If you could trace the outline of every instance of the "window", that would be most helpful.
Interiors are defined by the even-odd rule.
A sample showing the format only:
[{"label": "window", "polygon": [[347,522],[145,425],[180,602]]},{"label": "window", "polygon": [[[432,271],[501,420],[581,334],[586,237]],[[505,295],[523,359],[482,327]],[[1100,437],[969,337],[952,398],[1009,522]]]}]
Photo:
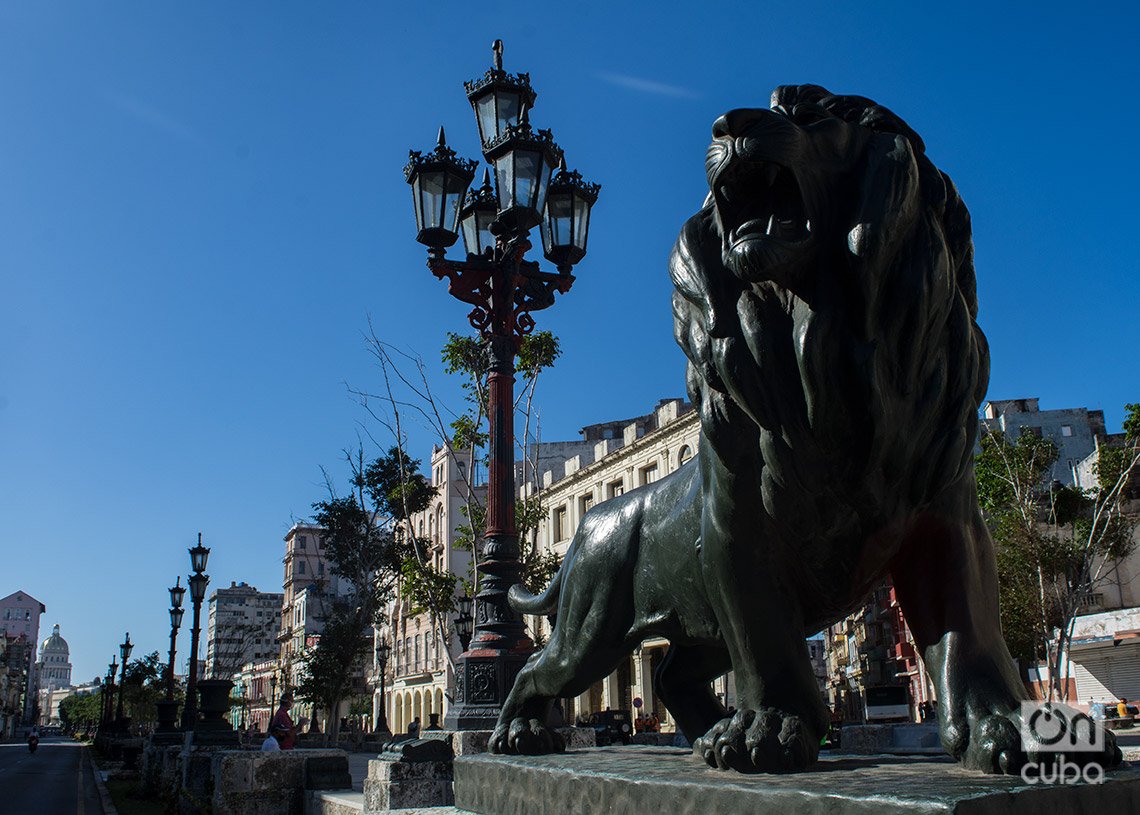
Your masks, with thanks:
[{"label": "window", "polygon": [[658,466],[656,461],[639,469],[639,484],[643,486],[652,483],[658,479]]},{"label": "window", "polygon": [[299,538],[299,543],[298,545],[300,549],[306,549],[307,545],[307,536],[301,535]]},{"label": "window", "polygon": [[324,575],[325,569],[325,563],[322,561],[318,563],[318,575]]},{"label": "window", "polygon": [[1023,426],[1020,430],[1021,435],[1032,435],[1041,438],[1043,434],[1041,426]]},{"label": "window", "polygon": [[624,494],[624,482],[620,479],[607,484],[607,498],[614,498]]},{"label": "window", "polygon": [[1061,435],[1064,437],[1072,437],[1072,427],[1069,425],[1061,425]]},{"label": "window", "polygon": [[579,515],[584,516],[593,505],[593,493],[592,492],[580,496],[578,502]]},{"label": "window", "polygon": [[691,448],[687,445],[683,445],[678,454],[678,466],[681,466],[691,459],[693,454]]},{"label": "window", "polygon": [[306,565],[305,561],[298,561],[298,573],[304,575],[306,572]]},{"label": "window", "polygon": [[565,540],[568,534],[566,514],[566,506],[561,506],[553,510],[552,521],[553,542],[557,542]]}]

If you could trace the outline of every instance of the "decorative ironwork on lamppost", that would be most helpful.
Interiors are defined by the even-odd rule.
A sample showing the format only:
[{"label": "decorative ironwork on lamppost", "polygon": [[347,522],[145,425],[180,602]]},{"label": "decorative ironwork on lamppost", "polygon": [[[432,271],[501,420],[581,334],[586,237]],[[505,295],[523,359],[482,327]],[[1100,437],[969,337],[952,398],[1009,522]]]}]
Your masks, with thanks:
[{"label": "decorative ironwork on lamppost", "polygon": [[463,651],[466,651],[471,641],[472,633],[473,618],[471,614],[472,604],[472,600],[468,595],[463,595],[457,599],[459,613],[456,617],[455,622],[455,629]]},{"label": "decorative ironwork on lamppost", "polygon": [[[489,347],[490,463],[484,541],[479,560],[480,590],[475,599],[473,636],[456,664],[456,696],[445,720],[448,730],[492,729],[515,677],[534,648],[521,618],[507,603],[507,591],[521,579],[515,516],[513,398],[515,359],[521,340],[536,327],[531,313],[552,306],[556,294],[568,293],[574,281],[571,269],[585,254],[590,212],[600,188],[565,169],[563,154],[549,130],[532,130],[528,115],[536,97],[527,74],[509,75],[502,69],[502,41],[495,41],[493,66],[482,78],[464,84],[478,123],[484,158],[494,169],[494,186],[486,173],[481,188],[465,194],[475,174],[476,162],[460,158],[447,144],[441,127],[436,148],[428,153],[411,151],[404,178],[412,186],[418,241],[429,248],[428,267],[437,278],[448,278],[450,294],[473,307],[467,318]],[[544,253],[558,271],[548,272],[523,257],[530,248],[529,231],[543,223]],[[463,230],[466,261],[446,260],[445,253]]]},{"label": "decorative ironwork on lamppost", "polygon": [[197,687],[197,656],[200,632],[200,610],[210,578],[204,572],[206,568],[210,549],[202,546],[202,536],[199,532],[197,546],[188,549],[193,573],[188,576],[188,580],[192,603],[191,649],[185,702],[183,708],[182,729],[188,731],[194,729],[197,721],[198,707],[196,695]]},{"label": "decorative ironwork on lamppost", "polygon": [[385,640],[380,640],[375,649],[375,655],[377,670],[380,680],[380,702],[374,730],[375,734],[388,736],[392,735],[387,722],[386,711],[386,670],[392,646]]},{"label": "decorative ironwork on lamppost", "polygon": [[164,701],[157,703],[158,721],[157,732],[177,732],[177,703],[174,698],[175,690],[175,664],[177,635],[181,625],[184,613],[182,606],[186,588],[181,586],[179,576],[174,587],[169,588],[171,606],[169,610],[171,626],[169,654],[166,683],[166,693]]},{"label": "decorative ironwork on lamppost", "polygon": [[117,729],[124,731],[128,729],[129,721],[124,719],[123,710],[123,694],[125,687],[125,679],[128,662],[133,646],[129,638],[129,632],[127,632],[123,643],[119,646],[121,659],[122,671],[122,675],[119,683],[116,722]]}]

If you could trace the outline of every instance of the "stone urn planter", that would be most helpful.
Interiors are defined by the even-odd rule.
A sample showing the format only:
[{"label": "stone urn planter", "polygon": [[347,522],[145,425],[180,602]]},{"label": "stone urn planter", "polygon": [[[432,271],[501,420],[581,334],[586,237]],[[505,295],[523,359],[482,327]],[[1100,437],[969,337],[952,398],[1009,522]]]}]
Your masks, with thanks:
[{"label": "stone urn planter", "polygon": [[156,732],[165,733],[177,732],[177,713],[179,705],[178,701],[164,701],[156,702],[157,712],[157,723]]},{"label": "stone urn planter", "polygon": [[201,715],[201,720],[196,726],[195,730],[232,730],[231,725],[224,718],[231,708],[231,693],[234,683],[225,679],[207,679],[198,681],[197,686],[199,697],[199,711]]}]

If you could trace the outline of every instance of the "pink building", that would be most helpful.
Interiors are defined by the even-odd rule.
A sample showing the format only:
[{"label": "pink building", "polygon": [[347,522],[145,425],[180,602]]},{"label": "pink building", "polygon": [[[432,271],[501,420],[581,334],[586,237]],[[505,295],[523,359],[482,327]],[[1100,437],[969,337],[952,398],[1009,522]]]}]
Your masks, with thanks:
[{"label": "pink building", "polygon": [[[10,637],[26,636],[28,643],[37,643],[40,618],[46,611],[44,604],[24,592],[16,592],[0,599],[0,629]],[[36,701],[37,678],[35,674],[35,651],[34,647],[26,649],[28,662],[27,669],[28,685],[25,697],[24,712],[25,722],[31,719]]]}]

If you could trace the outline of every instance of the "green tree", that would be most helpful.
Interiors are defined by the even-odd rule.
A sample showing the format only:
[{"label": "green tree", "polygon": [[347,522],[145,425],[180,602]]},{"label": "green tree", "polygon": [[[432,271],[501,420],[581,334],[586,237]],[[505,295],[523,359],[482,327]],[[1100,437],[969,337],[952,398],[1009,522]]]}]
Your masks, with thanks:
[{"label": "green tree", "polygon": [[1137,477],[1140,472],[1140,405],[1128,404],[1124,435],[1098,443],[1095,486],[1085,489],[1064,486],[1049,477],[1058,454],[1051,442],[1025,432],[1013,443],[997,432],[984,433],[976,468],[980,504],[994,539],[999,575],[1003,630],[1012,653],[1021,659],[1046,659],[1050,670],[1050,695],[1064,698],[1069,685],[1062,673],[1078,614],[1105,579],[1107,568],[1134,551],[1136,518],[1127,512],[1129,498],[1135,498]]},{"label": "green tree", "polygon": [[103,709],[102,687],[99,693],[73,694],[62,700],[59,706],[60,719],[65,729],[72,732],[77,732],[85,728],[97,726],[100,722]]},{"label": "green tree", "polygon": [[436,491],[419,472],[420,461],[406,458],[397,446],[384,455],[366,462],[362,448],[346,457],[351,470],[351,493],[339,496],[330,486],[330,497],[313,504],[315,523],[324,529],[325,554],[337,584],[334,591],[324,584],[320,585],[318,617],[322,628],[316,645],[301,654],[301,677],[297,689],[300,697],[329,712],[328,738],[335,743],[339,728],[340,705],[358,690],[364,659],[370,651],[372,627],[382,622],[384,607],[392,599],[399,577],[421,543],[396,533],[397,525],[428,506]]},{"label": "green tree", "polygon": [[156,651],[128,662],[122,678],[124,707],[124,715],[130,718],[133,726],[145,726],[156,721],[157,717],[156,703],[164,698],[166,666]]}]

